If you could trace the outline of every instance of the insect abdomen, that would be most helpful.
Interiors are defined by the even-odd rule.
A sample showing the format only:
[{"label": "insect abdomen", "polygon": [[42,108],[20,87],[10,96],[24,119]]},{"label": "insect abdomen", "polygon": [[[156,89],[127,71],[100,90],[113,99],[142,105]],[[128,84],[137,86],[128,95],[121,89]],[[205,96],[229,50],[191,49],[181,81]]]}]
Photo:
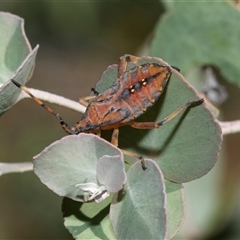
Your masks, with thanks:
[{"label": "insect abdomen", "polygon": [[121,85],[121,93],[119,97],[119,101],[127,103],[132,114],[131,114],[130,118],[124,120],[124,122],[130,121],[138,117],[154,104],[161,94],[162,93],[171,74],[171,67],[157,64],[145,64],[138,67],[133,68],[124,75],[122,81],[120,79]]}]

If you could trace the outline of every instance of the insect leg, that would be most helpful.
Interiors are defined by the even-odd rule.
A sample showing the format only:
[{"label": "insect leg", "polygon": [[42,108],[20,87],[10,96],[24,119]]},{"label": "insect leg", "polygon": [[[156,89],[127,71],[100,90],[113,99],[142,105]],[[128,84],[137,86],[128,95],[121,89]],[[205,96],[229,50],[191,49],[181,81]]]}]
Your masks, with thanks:
[{"label": "insect leg", "polygon": [[48,106],[41,101],[40,99],[36,98],[33,94],[28,91],[28,89],[21,85],[17,82],[15,80],[11,79],[12,82],[19,88],[27,94],[37,103],[50,113],[54,115],[59,121],[62,127],[66,133],[71,134],[76,134],[75,132],[75,128],[71,126],[66,122],[65,122],[61,116]]},{"label": "insect leg", "polygon": [[[124,150],[121,149],[121,150],[123,153],[124,154],[132,157],[137,158],[141,161],[142,169],[144,170],[148,169],[147,168],[145,164],[145,161],[143,157],[143,156]],[[118,142],[119,130],[118,128],[115,128],[113,131],[111,142],[114,146],[118,146]]]},{"label": "insect leg", "polygon": [[139,159],[141,161],[142,169],[145,170],[147,169],[144,158],[142,157],[144,156],[134,153],[121,149],[121,150],[123,153],[123,154]]},{"label": "insect leg", "polygon": [[180,69],[178,67],[170,65],[172,66],[170,67],[174,69],[179,72],[180,72]]},{"label": "insect leg", "polygon": [[96,98],[96,96],[94,95],[90,96],[83,97],[79,99],[79,103],[84,106],[86,107],[90,104],[88,102],[86,102],[92,99]]},{"label": "insect leg", "polygon": [[169,116],[163,119],[162,121],[158,122],[131,122],[130,125],[131,127],[141,129],[147,129],[158,128],[168,122],[174,118],[183,111],[188,108],[191,107],[197,106],[203,103],[204,101],[204,99],[199,99],[197,100],[188,102],[169,115]]},{"label": "insect leg", "polygon": [[95,98],[99,95],[99,93],[95,88],[91,88],[91,91],[96,95],[92,95],[80,98],[79,101],[80,104],[86,107],[89,105],[87,101],[88,101]]},{"label": "insect leg", "polygon": [[120,129],[116,128],[113,130],[112,139],[111,137],[111,142],[114,146],[118,146],[118,142],[119,130]]},{"label": "insect leg", "polygon": [[171,114],[167,117],[161,121],[157,123],[159,127],[168,122],[174,118],[180,113],[186,109],[190,107],[194,107],[200,105],[204,102],[204,98],[188,102],[178,109]]},{"label": "insect leg", "polygon": [[[143,171],[144,170],[148,169],[147,168],[145,164],[145,160],[144,160],[143,156],[142,156],[138,154],[134,153],[121,149],[122,153],[132,157],[137,158],[141,161]],[[113,132],[112,137],[111,143],[115,146],[118,146],[118,140],[119,130],[118,128],[114,128]]]},{"label": "insect leg", "polygon": [[95,88],[91,88],[91,91],[97,96],[100,94]]},{"label": "insect leg", "polygon": [[128,62],[130,62],[137,63],[137,62],[139,58],[135,56],[127,54],[124,55],[119,58],[118,69],[118,77],[120,77],[120,75],[126,71],[127,66]]},{"label": "insect leg", "polygon": [[94,133],[98,136],[101,137],[101,130],[98,130]]}]

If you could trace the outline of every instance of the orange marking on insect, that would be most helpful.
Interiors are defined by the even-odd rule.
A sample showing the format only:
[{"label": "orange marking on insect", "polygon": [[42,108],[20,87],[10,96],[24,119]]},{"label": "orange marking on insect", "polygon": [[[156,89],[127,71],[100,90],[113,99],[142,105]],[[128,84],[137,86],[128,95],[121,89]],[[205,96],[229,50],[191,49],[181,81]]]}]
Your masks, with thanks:
[{"label": "orange marking on insect", "polygon": [[[11,81],[18,87],[29,95],[40,105],[55,116],[60,122],[64,130],[69,134],[77,134],[84,132],[94,133],[100,135],[100,131],[103,130],[114,129],[111,142],[117,146],[118,144],[118,128],[124,125],[129,125],[135,128],[144,129],[158,128],[175,117],[186,108],[201,104],[204,99],[188,102],[167,117],[163,121],[157,122],[135,122],[134,120],[141,115],[155,103],[161,95],[164,90],[169,79],[172,73],[172,70],[170,66],[156,63],[148,63],[136,66],[127,71],[127,66],[128,62],[138,63],[137,62],[139,58],[131,55],[125,55],[119,58],[118,73],[117,78],[113,85],[100,94],[93,88],[93,92],[97,95],[83,98],[82,102],[86,103],[87,108],[81,119],[75,126],[71,126],[63,120],[61,116],[30,93],[26,88],[22,86],[14,80]],[[123,150],[124,153],[137,158],[141,160],[143,170],[146,169],[144,158],[140,155]],[[94,99],[87,105],[86,100]],[[179,70],[176,66],[172,68]]]}]

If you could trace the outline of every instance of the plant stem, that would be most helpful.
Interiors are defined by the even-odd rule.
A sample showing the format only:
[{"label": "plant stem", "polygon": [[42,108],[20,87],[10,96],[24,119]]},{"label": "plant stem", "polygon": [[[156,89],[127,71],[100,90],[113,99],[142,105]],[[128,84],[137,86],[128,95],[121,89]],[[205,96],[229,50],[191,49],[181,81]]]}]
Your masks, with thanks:
[{"label": "plant stem", "polygon": [[240,132],[240,120],[236,120],[236,121],[223,122],[219,122],[222,130],[222,134],[224,135]]},{"label": "plant stem", "polygon": [[[57,104],[81,113],[84,113],[86,109],[87,108],[83,106],[76,102],[58,95],[36,89],[28,88],[28,89],[33,95],[42,100],[48,102]],[[17,172],[22,172],[29,171],[33,169],[33,165],[32,162],[24,162],[20,163],[0,163],[0,176],[3,174]],[[223,122],[218,121],[221,127],[223,135],[225,135],[240,132],[240,120],[235,120],[237,121]],[[24,98],[29,98],[31,97],[23,92],[20,93],[18,101]]]},{"label": "plant stem", "polygon": [[[43,91],[35,89],[29,88],[27,88],[34,96],[44,101],[46,101],[52,103],[57,104],[81,113],[84,113],[86,109],[87,108],[77,102],[66,98],[58,95]],[[24,98],[29,98],[31,97],[22,91],[20,95],[18,100],[20,100]]]},{"label": "plant stem", "polygon": [[33,163],[31,162],[23,162],[19,163],[0,163],[0,176],[4,174],[18,172],[22,172],[29,171],[33,170]]}]

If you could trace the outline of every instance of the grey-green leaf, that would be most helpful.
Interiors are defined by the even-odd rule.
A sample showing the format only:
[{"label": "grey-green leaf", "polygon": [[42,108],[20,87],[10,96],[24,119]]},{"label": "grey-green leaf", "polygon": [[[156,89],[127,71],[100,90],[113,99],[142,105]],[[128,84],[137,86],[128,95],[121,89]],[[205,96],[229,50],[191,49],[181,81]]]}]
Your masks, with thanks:
[{"label": "grey-green leaf", "polygon": [[99,159],[97,163],[97,177],[98,181],[100,184],[105,186],[108,192],[117,192],[121,190],[126,180],[126,176],[125,171],[123,158],[119,158],[119,156],[111,156],[105,155]]},{"label": "grey-green leaf", "polygon": [[8,13],[0,12],[0,40],[1,38],[0,47],[0,111],[0,115],[1,115],[15,104],[19,100],[20,90],[9,80],[12,78],[20,83],[20,84],[25,85],[25,84],[31,76],[34,68],[35,59],[37,54],[38,46],[33,50],[32,50],[24,31],[24,23],[23,19],[17,16]]},{"label": "grey-green leaf", "polygon": [[159,168],[155,162],[151,160],[146,160],[146,164],[148,165],[148,169],[144,172],[140,162],[135,163],[129,170],[127,173],[127,181],[124,189],[117,194],[114,195],[110,210],[110,218],[115,232],[118,239],[166,239],[167,233],[167,222],[166,201],[165,186],[163,176]]},{"label": "grey-green leaf", "polygon": [[83,191],[76,186],[76,184],[93,182],[92,183],[98,184],[96,169],[98,159],[104,156],[104,155],[117,156],[119,161],[123,161],[121,151],[103,139],[93,134],[88,134],[82,133],[78,135],[67,136],[53,143],[42,151],[40,154],[35,157],[33,162],[34,166],[34,171],[43,183],[60,196],[65,196],[77,201],[84,201]]},{"label": "grey-green leaf", "polygon": [[240,85],[240,70],[239,66],[240,58],[240,46],[239,42],[240,36],[240,30],[239,26],[240,18],[240,11],[227,1],[221,1],[185,2],[175,1],[173,6],[170,11],[165,14],[160,20],[156,28],[155,35],[151,47],[151,53],[152,55],[161,57],[170,63],[179,67],[184,75],[191,69],[196,66],[209,65],[214,65],[218,67],[226,79]]},{"label": "grey-green leaf", "polygon": [[[84,203],[84,204],[65,198],[64,197],[63,205],[62,209],[64,217],[64,224],[71,234],[77,239],[116,239],[108,214],[109,212],[109,204],[111,200],[111,196],[104,201],[98,204],[94,202],[90,203]],[[183,192],[183,188],[182,184],[175,183],[165,180],[164,182],[166,188],[167,200],[167,217],[168,239],[170,239],[174,236],[181,226],[183,222],[185,215],[184,199]],[[153,175],[152,177],[153,181],[153,185],[149,186],[147,191],[154,191],[159,188],[158,183],[158,179],[154,178],[159,176],[159,173],[157,171],[157,176]],[[157,195],[152,198],[148,195],[150,201],[149,205],[154,205],[156,200]],[[141,168],[138,168],[139,173],[141,179],[141,175],[145,174]],[[118,214],[112,216],[117,222]],[[145,190],[142,195],[146,197],[148,196]],[[160,187],[163,182],[160,181]],[[153,169],[154,169],[156,165],[153,165]],[[146,220],[151,222],[151,219]],[[112,207],[115,208],[114,204]]]},{"label": "grey-green leaf", "polygon": [[26,57],[31,51],[31,47],[29,42],[25,35],[24,28],[24,20],[18,16],[10,14],[11,13],[0,12],[0,40],[1,38],[0,46],[0,83],[4,83],[13,75],[16,70],[21,64]]},{"label": "grey-green leaf", "polygon": [[9,80],[0,87],[0,115],[7,111],[9,109],[22,98],[19,98],[20,94],[22,94],[21,90],[11,82],[11,79],[13,79],[20,83],[21,85],[25,85],[25,84],[31,76],[34,68],[36,55],[37,55],[38,47],[37,45],[26,57],[25,59],[15,72],[9,79]]},{"label": "grey-green leaf", "polygon": [[100,203],[90,202],[92,203],[83,203],[77,202],[67,198],[64,198],[63,202],[62,209],[64,220],[64,225],[69,231],[75,239],[103,239],[110,240],[116,239],[109,217],[109,205],[111,201],[112,196]]},{"label": "grey-green leaf", "polygon": [[185,205],[184,196],[183,185],[181,184],[176,183],[172,182],[166,180],[165,183],[167,198],[167,207],[168,227],[168,235],[167,239],[171,239],[174,237],[181,227],[184,221],[186,212],[185,211]]}]

